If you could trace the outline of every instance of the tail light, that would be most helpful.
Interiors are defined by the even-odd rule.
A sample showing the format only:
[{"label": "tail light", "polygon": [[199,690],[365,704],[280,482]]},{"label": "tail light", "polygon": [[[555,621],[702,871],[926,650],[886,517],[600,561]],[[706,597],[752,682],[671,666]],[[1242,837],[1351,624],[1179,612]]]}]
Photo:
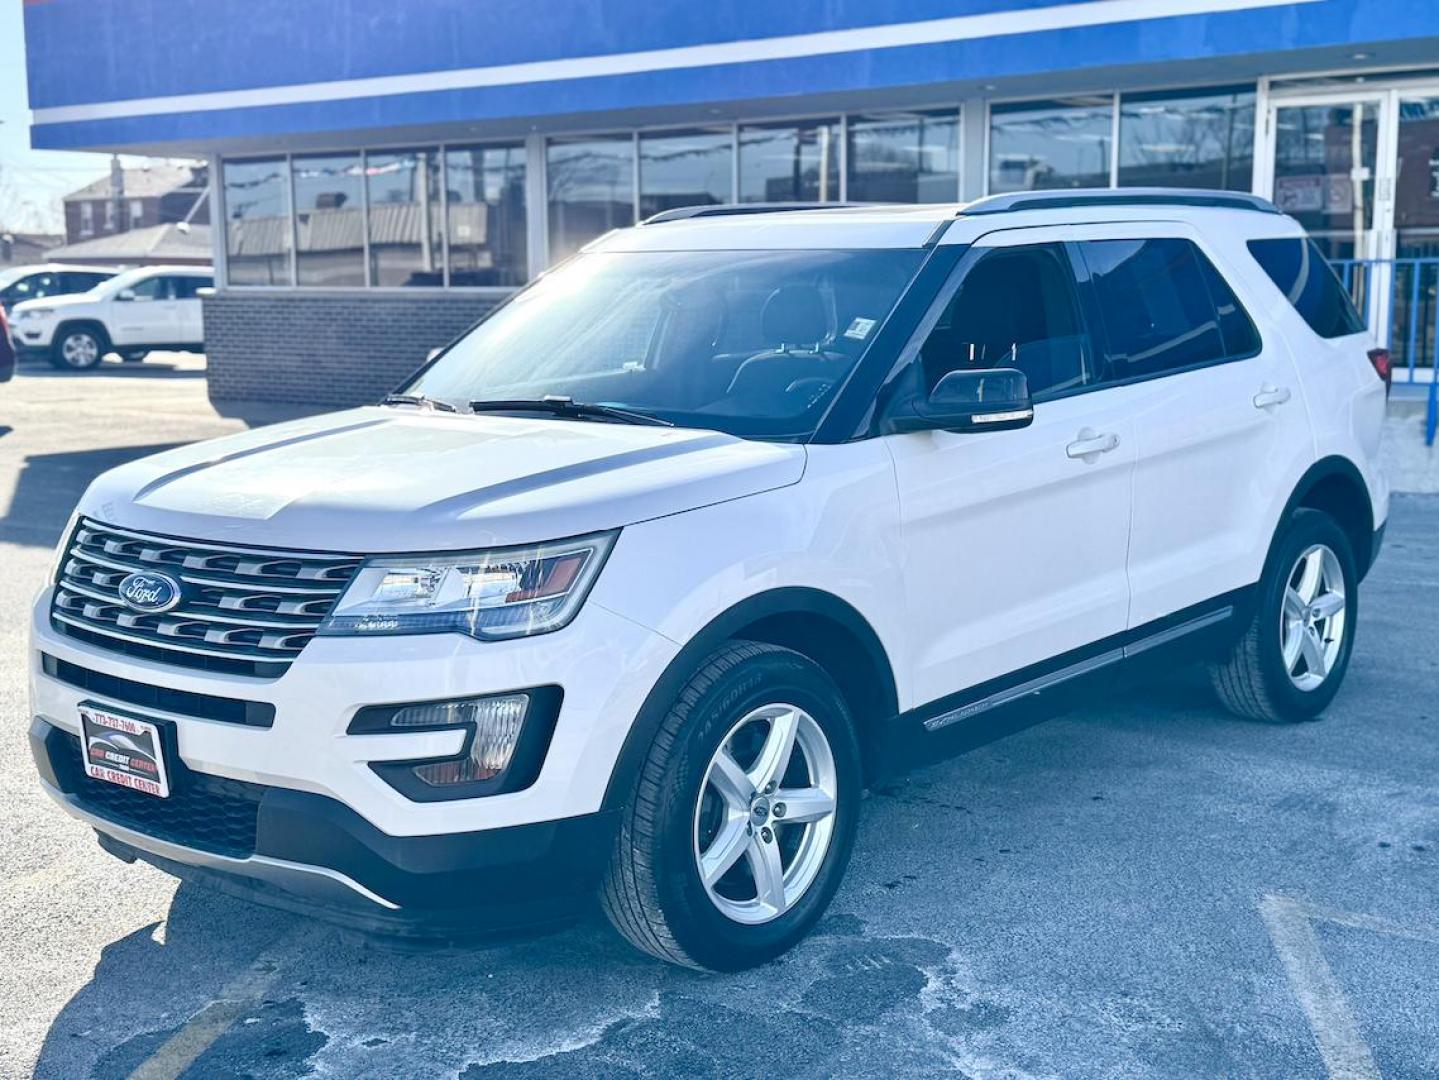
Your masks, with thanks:
[{"label": "tail light", "polygon": [[1390,351],[1386,348],[1373,348],[1368,351],[1368,357],[1377,374],[1385,384],[1387,390],[1392,386],[1392,363]]}]

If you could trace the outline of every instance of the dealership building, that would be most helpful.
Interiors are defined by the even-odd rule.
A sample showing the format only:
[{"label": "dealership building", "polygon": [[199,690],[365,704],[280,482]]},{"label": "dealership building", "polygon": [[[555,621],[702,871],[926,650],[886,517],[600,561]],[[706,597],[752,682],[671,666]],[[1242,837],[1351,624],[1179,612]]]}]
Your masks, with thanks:
[{"label": "dealership building", "polygon": [[217,291],[204,308],[212,398],[342,405],[373,400],[509,293],[602,233],[673,207],[740,202],[952,202],[1029,188],[1158,185],[1251,191],[1271,198],[1308,227],[1343,269],[1377,333],[1391,342],[1399,363],[1432,366],[1439,258],[1439,1],[1424,0],[791,0],[787,3],[602,0],[410,0],[29,0],[24,8],[34,146],[209,159]]}]

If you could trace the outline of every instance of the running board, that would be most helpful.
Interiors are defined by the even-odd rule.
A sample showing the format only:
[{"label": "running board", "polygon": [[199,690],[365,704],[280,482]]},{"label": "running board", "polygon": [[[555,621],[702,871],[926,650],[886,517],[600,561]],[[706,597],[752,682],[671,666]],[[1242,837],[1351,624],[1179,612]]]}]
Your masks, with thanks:
[{"label": "running board", "polygon": [[1039,694],[1080,677],[1090,674],[1229,619],[1235,610],[1232,606],[1225,606],[1120,647],[1112,649],[1010,687],[924,721],[925,730],[932,732],[1030,696]]}]

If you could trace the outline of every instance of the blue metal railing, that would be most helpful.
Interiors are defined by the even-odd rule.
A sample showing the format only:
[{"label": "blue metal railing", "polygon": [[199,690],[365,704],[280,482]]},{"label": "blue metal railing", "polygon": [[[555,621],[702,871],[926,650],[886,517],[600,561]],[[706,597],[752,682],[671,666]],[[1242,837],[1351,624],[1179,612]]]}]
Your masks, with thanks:
[{"label": "blue metal railing", "polygon": [[1362,314],[1368,319],[1373,309],[1375,270],[1381,266],[1387,268],[1389,347],[1396,370],[1405,368],[1410,385],[1422,380],[1415,375],[1422,370],[1427,377],[1428,387],[1425,432],[1426,445],[1433,446],[1439,426],[1439,257],[1416,257],[1385,260],[1338,259],[1330,260]]}]

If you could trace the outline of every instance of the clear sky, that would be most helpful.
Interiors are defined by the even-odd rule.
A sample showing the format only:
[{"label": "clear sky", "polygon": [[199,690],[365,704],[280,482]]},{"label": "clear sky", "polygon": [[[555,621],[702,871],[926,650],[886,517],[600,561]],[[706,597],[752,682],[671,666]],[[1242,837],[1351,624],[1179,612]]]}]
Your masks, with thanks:
[{"label": "clear sky", "polygon": [[109,155],[31,150],[29,143],[30,116],[26,87],[22,8],[21,0],[0,0],[0,231],[63,231],[60,198],[65,194],[109,173]]}]

